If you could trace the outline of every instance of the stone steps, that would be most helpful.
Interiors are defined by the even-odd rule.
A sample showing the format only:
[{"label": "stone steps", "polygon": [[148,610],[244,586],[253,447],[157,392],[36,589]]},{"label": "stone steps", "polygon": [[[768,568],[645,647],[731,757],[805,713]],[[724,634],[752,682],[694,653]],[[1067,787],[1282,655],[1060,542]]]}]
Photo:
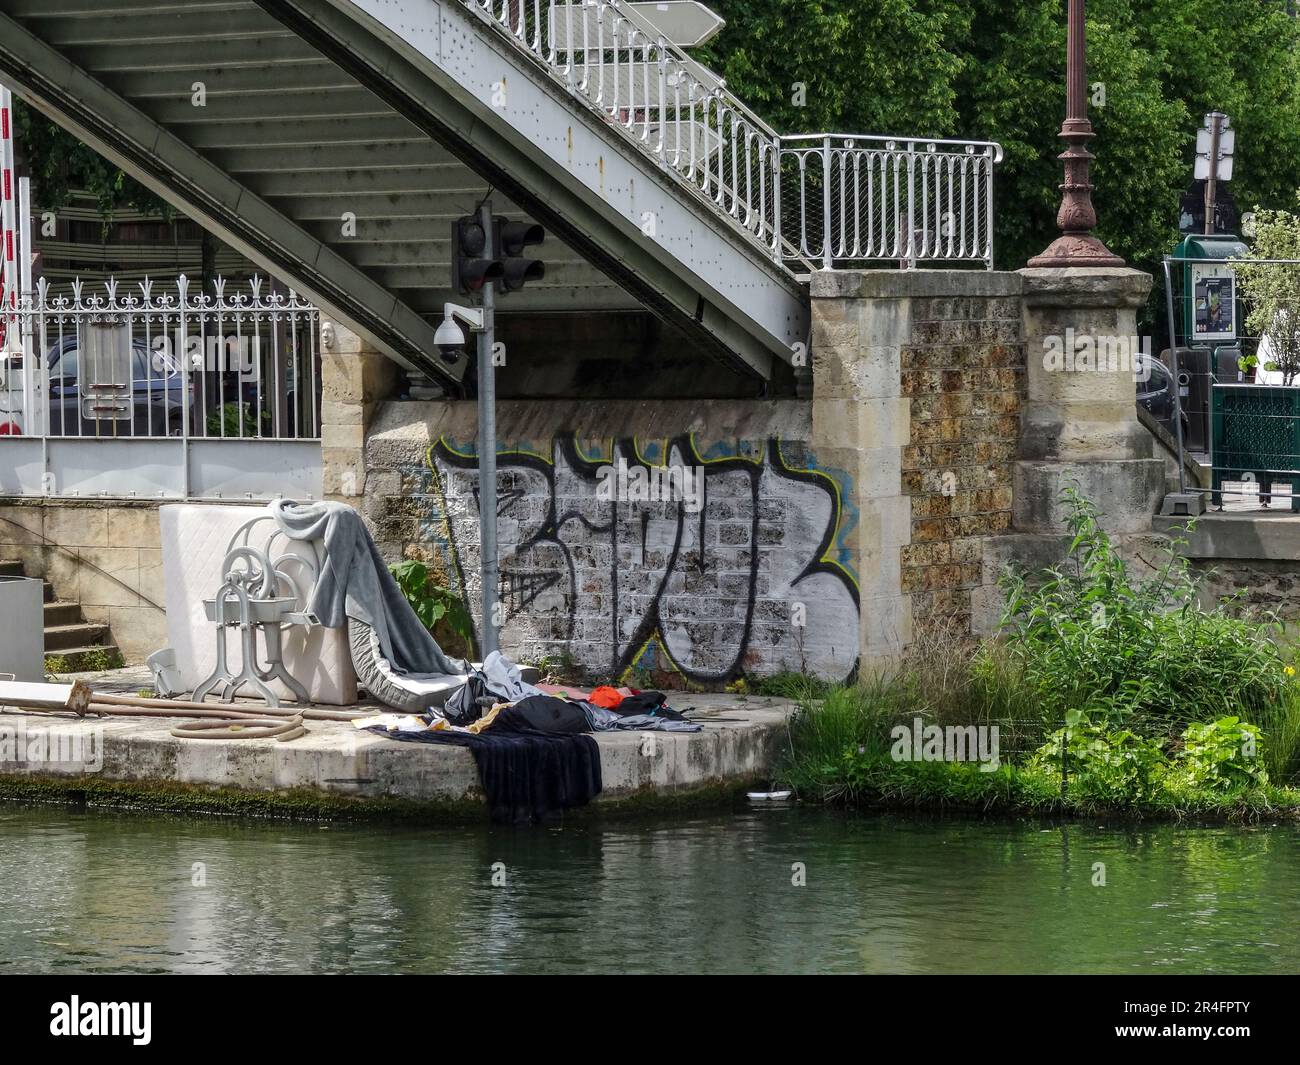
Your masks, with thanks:
[{"label": "stone steps", "polygon": [[[115,668],[122,664],[122,654],[113,641],[108,625],[87,621],[82,614],[80,603],[58,599],[52,584],[47,579],[43,583],[44,612],[43,623],[47,671],[62,673],[93,671]],[[0,576],[26,576],[24,566],[20,560],[0,560]]]}]

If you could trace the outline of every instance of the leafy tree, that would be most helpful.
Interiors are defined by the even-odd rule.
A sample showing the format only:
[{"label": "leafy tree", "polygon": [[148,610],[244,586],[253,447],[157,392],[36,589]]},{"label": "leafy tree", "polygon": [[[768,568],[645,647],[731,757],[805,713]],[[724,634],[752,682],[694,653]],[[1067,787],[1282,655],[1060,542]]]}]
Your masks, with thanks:
[{"label": "leafy tree", "polygon": [[169,204],[106,160],[75,136],[21,101],[15,101],[15,133],[32,179],[34,206],[55,212],[68,204],[71,193],[84,190],[95,196],[98,212],[106,225],[118,210],[128,207],[147,215],[170,220],[175,213]]},{"label": "leafy tree", "polygon": [[[783,133],[832,131],[966,137],[1000,141],[1006,153],[996,179],[998,267],[1016,269],[1053,239],[1061,178],[1059,129],[1064,110],[1065,0],[766,0],[714,0],[728,24],[703,58],[726,77],[728,86]],[[1196,129],[1208,110],[1228,112],[1239,135],[1234,190],[1242,205],[1283,207],[1300,180],[1300,22],[1288,15],[1283,0],[1089,0],[1089,84],[1097,88],[1090,114],[1095,129],[1093,178],[1101,239],[1136,266],[1151,269],[1176,241],[1180,195],[1190,183]],[[806,85],[806,107],[796,106],[795,83]]]},{"label": "leafy tree", "polygon": [[[1236,271],[1248,309],[1246,325],[1251,334],[1268,339],[1270,355],[1265,368],[1278,370],[1282,374],[1284,386],[1292,384],[1300,373],[1300,267],[1293,264],[1276,262],[1253,262],[1248,258],[1239,260]],[[1300,216],[1284,211],[1261,210],[1256,217],[1254,245],[1251,258],[1267,260],[1300,260]]]},{"label": "leafy tree", "polygon": [[965,60],[952,47],[969,36],[970,10],[961,0],[874,0],[870,4],[845,0],[723,0],[712,5],[728,20],[726,30],[699,54],[706,64],[723,75],[730,90],[784,133],[846,132],[944,135],[957,130],[955,80]]}]

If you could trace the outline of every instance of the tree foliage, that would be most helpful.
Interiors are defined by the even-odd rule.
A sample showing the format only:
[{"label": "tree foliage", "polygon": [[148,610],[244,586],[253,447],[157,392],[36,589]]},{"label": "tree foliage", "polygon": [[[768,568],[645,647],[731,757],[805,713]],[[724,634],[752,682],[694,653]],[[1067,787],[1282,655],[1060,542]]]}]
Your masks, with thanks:
[{"label": "tree foliage", "polygon": [[34,207],[56,211],[66,206],[73,191],[85,191],[94,195],[100,217],[107,222],[122,208],[131,208],[145,215],[170,219],[175,213],[169,204],[105,159],[75,136],[21,101],[15,101],[15,129],[18,144],[27,164],[32,182]]},{"label": "tree foliage", "polygon": [[1300,266],[1284,262],[1260,262],[1251,260],[1300,260],[1300,215],[1278,210],[1261,210],[1256,216],[1254,246],[1250,258],[1240,260],[1235,270],[1248,308],[1246,325],[1252,336],[1267,337],[1270,354],[1264,368],[1279,370],[1285,385],[1292,385],[1300,373]]},{"label": "tree foliage", "polygon": [[[1016,269],[1054,237],[1061,176],[1058,133],[1064,110],[1065,0],[713,0],[729,25],[710,46],[707,61],[727,79],[728,87],[782,132],[839,132],[997,139],[1006,151],[997,176],[997,266]],[[1238,134],[1233,190],[1241,206],[1282,207],[1300,183],[1300,22],[1287,14],[1284,0],[1088,0],[1090,115],[1097,133],[1093,176],[1101,239],[1135,265],[1149,268],[1176,242],[1180,195],[1190,183],[1196,129],[1210,109],[1228,113]],[[806,106],[796,106],[795,83],[806,85]]]}]

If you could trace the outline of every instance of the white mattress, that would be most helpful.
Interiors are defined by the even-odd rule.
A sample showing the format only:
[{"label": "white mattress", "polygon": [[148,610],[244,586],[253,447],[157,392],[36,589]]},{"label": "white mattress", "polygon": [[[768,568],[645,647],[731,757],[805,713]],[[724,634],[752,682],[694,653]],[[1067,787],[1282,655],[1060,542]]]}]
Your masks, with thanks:
[{"label": "white mattress", "polygon": [[[205,618],[204,599],[213,599],[224,578],[222,563],[232,535],[244,524],[267,511],[263,507],[198,504],[169,504],[160,508],[161,543],[169,644],[176,651],[176,664],[184,689],[192,690],[213,672],[216,656],[216,627]],[[349,706],[357,701],[357,680],[351,661],[346,627],[334,628],[292,626],[282,636],[284,662],[289,672],[306,687],[313,702]],[[279,537],[273,554],[291,553],[313,559],[311,545]],[[227,631],[227,656],[236,673],[242,660],[238,628]],[[274,522],[263,522],[254,528],[249,543],[255,548],[263,547],[276,528]],[[292,699],[291,693],[277,681],[270,686],[283,698]],[[303,577],[309,596],[311,579]]]}]

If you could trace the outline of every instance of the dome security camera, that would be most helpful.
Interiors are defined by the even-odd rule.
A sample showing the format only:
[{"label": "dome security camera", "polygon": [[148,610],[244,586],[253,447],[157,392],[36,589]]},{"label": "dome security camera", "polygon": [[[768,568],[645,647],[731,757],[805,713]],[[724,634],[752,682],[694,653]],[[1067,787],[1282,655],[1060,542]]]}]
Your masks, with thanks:
[{"label": "dome security camera", "polygon": [[434,340],[442,359],[449,364],[455,364],[464,353],[466,340],[464,332],[456,322],[452,314],[448,312],[443,321],[436,330]]}]

